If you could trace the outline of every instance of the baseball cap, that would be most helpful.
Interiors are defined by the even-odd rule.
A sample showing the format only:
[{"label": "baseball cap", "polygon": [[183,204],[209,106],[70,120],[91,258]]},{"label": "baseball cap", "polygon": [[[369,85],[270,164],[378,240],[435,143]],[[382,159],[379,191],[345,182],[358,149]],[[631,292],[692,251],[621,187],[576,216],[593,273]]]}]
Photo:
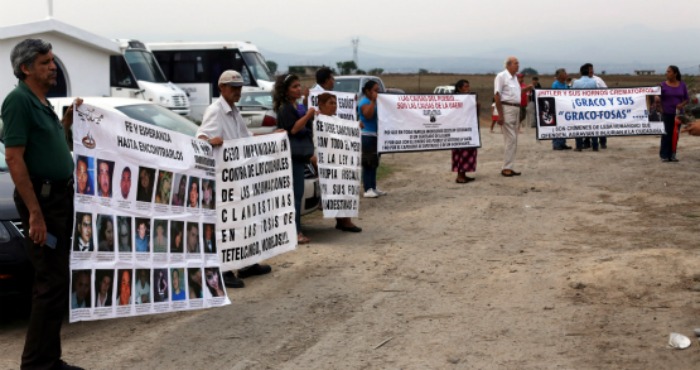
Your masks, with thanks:
[{"label": "baseball cap", "polygon": [[225,70],[221,75],[218,81],[219,85],[223,84],[231,86],[243,86],[244,82],[242,77],[240,73],[234,70]]}]

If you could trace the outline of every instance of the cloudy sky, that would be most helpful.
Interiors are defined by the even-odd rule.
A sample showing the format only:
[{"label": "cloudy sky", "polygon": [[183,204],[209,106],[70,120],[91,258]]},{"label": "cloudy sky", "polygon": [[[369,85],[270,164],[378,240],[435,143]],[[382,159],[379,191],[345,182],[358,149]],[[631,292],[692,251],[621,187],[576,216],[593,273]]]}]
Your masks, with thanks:
[{"label": "cloudy sky", "polygon": [[[475,1],[465,0],[362,0],[340,1],[298,0],[92,0],[53,0],[53,17],[107,38],[133,38],[145,41],[191,40],[196,41],[239,40],[251,41],[264,51],[305,55],[307,64],[326,63],[320,56],[331,49],[346,50],[348,59],[352,57],[351,39],[360,38],[359,52],[361,61],[363,54],[409,57],[443,57],[500,58],[513,53],[521,58],[521,65],[528,65],[527,60],[581,60],[644,65],[656,63],[663,65],[674,64],[697,73],[700,62],[700,0],[649,1],[597,0],[578,1],[560,0],[534,0],[530,1],[502,0]],[[43,19],[49,15],[48,0],[1,0],[0,27]]]}]

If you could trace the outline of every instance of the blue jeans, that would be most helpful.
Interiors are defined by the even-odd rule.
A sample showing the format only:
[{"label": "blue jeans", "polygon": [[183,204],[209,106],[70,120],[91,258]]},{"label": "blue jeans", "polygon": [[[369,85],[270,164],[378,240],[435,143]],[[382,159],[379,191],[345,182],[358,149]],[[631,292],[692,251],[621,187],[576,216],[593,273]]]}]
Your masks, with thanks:
[{"label": "blue jeans", "polygon": [[305,180],[304,173],[305,166],[306,162],[302,161],[292,160],[293,194],[294,192],[295,220],[297,233],[301,233],[301,213],[304,191]]},{"label": "blue jeans", "polygon": [[671,159],[675,155],[674,146],[675,114],[669,114],[663,113],[663,120],[666,133],[667,134],[661,135],[660,148],[659,156],[663,159]]}]

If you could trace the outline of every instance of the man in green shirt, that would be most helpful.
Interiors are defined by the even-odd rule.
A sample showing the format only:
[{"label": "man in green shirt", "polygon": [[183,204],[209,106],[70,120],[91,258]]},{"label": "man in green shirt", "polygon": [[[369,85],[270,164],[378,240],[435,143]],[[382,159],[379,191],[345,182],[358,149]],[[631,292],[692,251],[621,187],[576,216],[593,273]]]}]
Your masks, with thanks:
[{"label": "man in green shirt", "polygon": [[[19,80],[17,87],[3,100],[1,113],[4,121],[4,140],[6,147],[6,159],[15,187],[14,200],[23,223],[27,253],[35,269],[32,309],[21,365],[21,369],[81,369],[61,361],[60,328],[68,308],[69,286],[69,260],[73,210],[73,161],[66,138],[72,124],[73,106],[69,107],[63,119],[59,121],[46,97],[50,88],[56,84],[57,69],[54,60],[51,44],[39,39],[26,39],[15,46],[10,55],[14,74]],[[77,99],[74,104],[80,105],[83,100]]]}]

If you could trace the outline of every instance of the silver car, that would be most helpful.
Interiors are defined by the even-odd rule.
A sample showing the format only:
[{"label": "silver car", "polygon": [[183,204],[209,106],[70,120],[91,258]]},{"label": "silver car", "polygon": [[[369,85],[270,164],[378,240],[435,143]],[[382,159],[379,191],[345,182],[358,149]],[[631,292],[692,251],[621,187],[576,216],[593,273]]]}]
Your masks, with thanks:
[{"label": "silver car", "polygon": [[276,116],[273,110],[273,101],[271,92],[267,91],[242,91],[240,100],[236,104],[242,116],[246,122],[247,127],[255,134],[265,134],[273,132],[276,128]]}]

